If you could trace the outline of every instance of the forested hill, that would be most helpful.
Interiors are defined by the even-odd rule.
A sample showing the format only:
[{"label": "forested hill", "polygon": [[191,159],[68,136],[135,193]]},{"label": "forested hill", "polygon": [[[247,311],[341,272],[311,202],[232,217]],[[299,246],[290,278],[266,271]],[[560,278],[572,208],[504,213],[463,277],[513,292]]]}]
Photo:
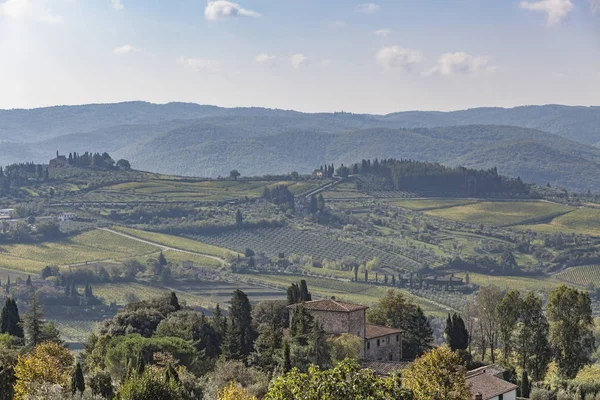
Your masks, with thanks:
[{"label": "forested hill", "polygon": [[[172,174],[210,177],[225,176],[235,167],[245,176],[297,172],[309,174],[314,166],[325,162],[346,165],[364,158],[385,158],[408,159],[481,169],[497,167],[500,174],[513,177],[520,176],[524,181],[563,187],[579,191],[600,191],[600,149],[565,138],[578,132],[590,142],[600,124],[594,125],[599,108],[585,108],[556,106],[526,107],[515,109],[480,109],[449,113],[412,112],[380,116],[339,113],[308,114],[292,111],[251,108],[230,109],[182,103],[161,105],[134,102],[130,103],[0,111],[0,166],[22,161],[45,162],[59,149],[80,152],[109,152],[117,159],[128,159],[138,169]],[[509,125],[518,124],[530,126],[565,127],[557,134]],[[462,125],[479,119],[487,123],[497,121],[507,125]],[[446,124],[457,126],[426,128]],[[548,121],[558,121],[554,126]]]}]

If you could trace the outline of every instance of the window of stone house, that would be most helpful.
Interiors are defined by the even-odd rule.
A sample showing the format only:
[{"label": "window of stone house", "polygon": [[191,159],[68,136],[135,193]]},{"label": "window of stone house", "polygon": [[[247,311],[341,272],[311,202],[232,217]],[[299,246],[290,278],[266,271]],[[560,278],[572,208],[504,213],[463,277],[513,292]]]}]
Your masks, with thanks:
[{"label": "window of stone house", "polygon": [[396,335],[396,340],[398,343],[399,339],[399,335]]},{"label": "window of stone house", "polygon": [[389,353],[389,361],[393,361],[393,357],[392,353]]},{"label": "window of stone house", "polygon": [[370,341],[367,341],[367,349],[370,349]]},{"label": "window of stone house", "polygon": [[380,345],[380,339],[377,339],[377,347],[381,346]]}]

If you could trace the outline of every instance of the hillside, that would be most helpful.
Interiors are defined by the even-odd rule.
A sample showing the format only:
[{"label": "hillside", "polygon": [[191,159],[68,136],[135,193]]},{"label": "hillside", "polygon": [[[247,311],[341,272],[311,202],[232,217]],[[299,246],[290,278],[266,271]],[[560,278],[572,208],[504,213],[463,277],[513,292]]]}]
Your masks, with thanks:
[{"label": "hillside", "polygon": [[[475,109],[449,113],[427,112],[409,112],[380,116],[339,113],[308,114],[291,111],[251,108],[229,109],[180,103],[161,105],[138,102],[129,103],[22,110],[0,111],[0,146],[0,166],[25,160],[45,163],[58,149],[62,152],[108,151],[117,158],[127,158],[138,169],[171,174],[215,177],[227,175],[233,167],[248,176],[291,172],[310,173],[314,167],[324,163],[347,164],[363,158],[405,158],[478,168],[497,167],[501,174],[521,177],[526,181],[559,186],[578,191],[600,191],[600,175],[588,172],[600,169],[600,150],[590,144],[600,140],[597,108],[555,106],[521,107],[513,109]],[[542,128],[558,132],[553,134],[536,128]]]}]

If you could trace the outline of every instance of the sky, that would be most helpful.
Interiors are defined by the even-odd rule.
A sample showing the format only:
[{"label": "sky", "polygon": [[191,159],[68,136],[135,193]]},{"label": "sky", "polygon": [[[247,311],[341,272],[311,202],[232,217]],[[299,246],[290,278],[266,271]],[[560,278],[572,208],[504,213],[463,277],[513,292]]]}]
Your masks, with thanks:
[{"label": "sky", "polygon": [[451,110],[487,106],[507,107],[536,104],[600,105],[600,0],[384,0],[369,2],[346,0],[235,0],[0,0],[0,109],[141,100],[159,103],[178,101],[231,107],[255,106],[315,112],[338,111],[379,114],[408,110]]}]

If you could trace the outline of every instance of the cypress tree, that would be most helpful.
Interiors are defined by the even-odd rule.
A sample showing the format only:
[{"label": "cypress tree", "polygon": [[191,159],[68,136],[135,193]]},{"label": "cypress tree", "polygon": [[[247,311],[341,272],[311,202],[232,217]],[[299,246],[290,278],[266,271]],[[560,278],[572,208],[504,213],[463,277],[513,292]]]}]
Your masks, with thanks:
[{"label": "cypress tree", "polygon": [[136,367],[136,373],[139,375],[143,374],[146,368],[146,363],[144,355],[141,351],[138,355]]},{"label": "cypress tree", "polygon": [[7,276],[6,293],[8,294],[10,293],[10,289],[11,285],[10,275]]},{"label": "cypress tree", "polygon": [[243,221],[243,216],[240,210],[238,209],[236,212],[236,224],[239,225],[237,226],[242,225]]},{"label": "cypress tree", "polygon": [[28,275],[26,281],[26,286],[30,288],[32,287],[32,282],[31,277],[32,276]]},{"label": "cypress tree", "polygon": [[232,329],[237,330],[236,335],[239,336],[240,344],[240,356],[244,359],[252,352],[254,340],[255,340],[257,335],[252,323],[251,306],[247,296],[243,291],[238,289],[233,292],[231,300],[230,315],[233,325]]},{"label": "cypress tree", "polygon": [[165,380],[168,382],[172,380],[176,382],[180,382],[179,376],[176,370],[170,362],[169,364],[165,371]]},{"label": "cypress tree", "polygon": [[530,386],[527,371],[523,369],[521,377],[521,384],[520,388],[521,392],[520,397],[525,398],[529,398],[530,396]]},{"label": "cypress tree", "polygon": [[174,307],[175,311],[179,311],[181,308],[180,304],[179,304],[177,296],[175,292],[171,292],[170,297],[170,305]]},{"label": "cypress tree", "polygon": [[303,302],[307,301],[311,301],[312,299],[311,293],[308,290],[307,283],[304,279],[300,281],[300,287],[299,285],[300,293],[300,300]]},{"label": "cypress tree", "polygon": [[73,395],[77,392],[82,393],[85,391],[85,383],[84,376],[80,362],[77,362],[75,369],[71,378],[71,391]]},{"label": "cypress tree", "polygon": [[38,345],[41,341],[42,335],[42,328],[44,321],[44,315],[39,304],[36,294],[34,292],[30,303],[29,312],[25,315],[24,320],[24,324],[26,337],[26,341],[29,346],[34,347]]},{"label": "cypress tree", "polygon": [[163,267],[167,265],[168,263],[165,256],[164,255],[162,251],[161,251],[158,259],[159,265],[163,266]]},{"label": "cypress tree", "polygon": [[284,364],[283,368],[285,373],[289,372],[292,368],[291,357],[290,352],[290,345],[288,341],[285,341],[284,346]]},{"label": "cypress tree", "polygon": [[7,333],[12,336],[23,338],[24,336],[20,318],[17,305],[15,300],[10,297],[7,297],[4,305],[0,314],[0,333]]},{"label": "cypress tree", "polygon": [[73,298],[76,298],[78,295],[78,293],[76,288],[75,281],[72,281],[71,284],[70,292],[70,296]]}]

